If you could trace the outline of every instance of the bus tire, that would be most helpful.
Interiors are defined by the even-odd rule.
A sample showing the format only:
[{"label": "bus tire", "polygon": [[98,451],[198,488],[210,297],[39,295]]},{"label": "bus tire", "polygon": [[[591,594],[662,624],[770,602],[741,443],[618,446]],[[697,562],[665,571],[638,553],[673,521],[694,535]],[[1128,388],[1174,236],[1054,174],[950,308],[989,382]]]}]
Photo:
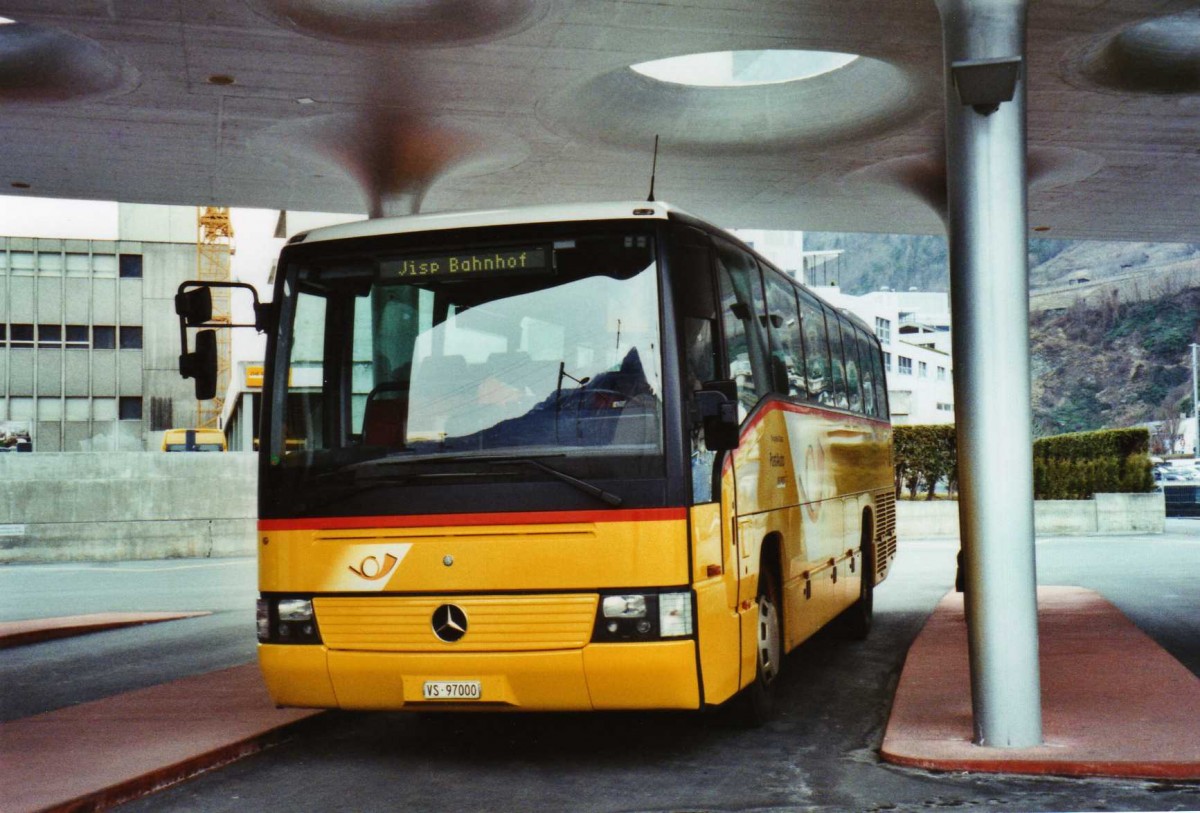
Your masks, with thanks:
[{"label": "bus tire", "polygon": [[782,627],[782,608],[780,596],[779,581],[772,567],[765,562],[760,567],[756,602],[758,615],[756,627],[756,672],[753,681],[739,693],[735,700],[735,710],[737,721],[745,727],[759,727],[773,718],[777,684],[781,673],[784,654]]},{"label": "bus tire", "polygon": [[864,522],[861,546],[862,561],[859,598],[843,614],[840,620],[843,636],[851,640],[866,640],[872,627],[873,613],[873,598],[875,577],[874,548],[869,525]]}]

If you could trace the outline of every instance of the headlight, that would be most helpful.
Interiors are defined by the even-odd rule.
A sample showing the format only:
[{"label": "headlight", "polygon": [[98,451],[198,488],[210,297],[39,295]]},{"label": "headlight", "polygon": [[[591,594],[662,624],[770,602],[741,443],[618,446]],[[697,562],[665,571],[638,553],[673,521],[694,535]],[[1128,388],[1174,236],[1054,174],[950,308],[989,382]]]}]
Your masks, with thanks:
[{"label": "headlight", "polygon": [[604,596],[602,604],[602,610],[605,618],[645,618],[647,614],[646,599],[645,595],[623,595],[621,596]]},{"label": "headlight", "polygon": [[312,600],[307,598],[265,598],[258,601],[257,616],[258,640],[263,643],[292,644],[317,644],[321,642],[314,610]]},{"label": "headlight", "polygon": [[649,641],[671,638],[687,637],[693,634],[692,596],[688,590],[675,592],[602,595],[597,613],[592,640],[596,642],[637,641]]},{"label": "headlight", "polygon": [[313,617],[313,609],[311,600],[305,599],[279,599],[278,604],[278,616],[280,621],[290,622],[297,621],[311,621]]}]

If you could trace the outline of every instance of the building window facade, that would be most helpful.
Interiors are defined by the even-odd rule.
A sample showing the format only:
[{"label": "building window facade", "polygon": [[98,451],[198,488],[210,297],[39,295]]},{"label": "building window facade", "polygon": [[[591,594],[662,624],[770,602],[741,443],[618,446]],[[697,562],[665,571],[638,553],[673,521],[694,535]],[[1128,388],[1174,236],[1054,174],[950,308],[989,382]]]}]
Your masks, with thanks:
[{"label": "building window facade", "polygon": [[[142,238],[109,240],[0,236],[0,422],[18,424],[18,431],[30,435],[35,451],[131,451],[157,447],[157,441],[147,433],[164,430],[174,414],[191,414],[195,404],[187,386],[177,386],[175,377],[157,375],[158,359],[178,353],[173,343],[175,315],[150,298],[145,276],[157,276],[166,290],[172,289],[194,270],[195,244]],[[153,236],[161,231],[152,219],[129,219],[130,231]],[[149,397],[159,403],[157,427],[152,430]]]},{"label": "building window facade", "polygon": [[891,321],[880,317],[875,317],[875,332],[877,336],[882,344],[890,344]]},{"label": "building window facade", "polygon": [[898,371],[900,375],[906,375],[911,376],[913,373],[912,359],[904,356],[898,356]]},{"label": "building window facade", "polygon": [[121,254],[119,257],[119,274],[120,278],[142,278],[142,255],[138,254]]}]

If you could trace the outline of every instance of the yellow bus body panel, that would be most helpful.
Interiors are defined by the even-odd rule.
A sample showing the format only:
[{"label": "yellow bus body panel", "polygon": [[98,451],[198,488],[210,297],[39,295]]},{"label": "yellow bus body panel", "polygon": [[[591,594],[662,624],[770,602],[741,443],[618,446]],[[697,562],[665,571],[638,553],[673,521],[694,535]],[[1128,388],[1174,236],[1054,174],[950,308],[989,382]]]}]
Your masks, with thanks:
[{"label": "yellow bus body panel", "polygon": [[[490,653],[395,653],[339,651],[320,646],[260,644],[260,662],[272,700],[279,705],[305,707],[336,707],[359,710],[446,709],[574,710],[699,709],[700,693],[696,670],[696,649],[692,639],[641,643],[593,644],[569,651]],[[481,701],[426,701],[422,693],[426,681],[468,680],[481,682]]]},{"label": "yellow bus body panel", "polygon": [[[755,597],[763,545],[771,538],[779,547],[779,562],[775,562],[782,585],[784,649],[792,650],[856,601],[860,592],[862,567],[862,530],[864,515],[879,517],[879,503],[892,489],[891,428],[887,423],[814,406],[775,401],[762,406],[746,428],[732,462],[735,484],[737,546],[742,560],[742,604]],[[742,686],[753,680],[757,653],[756,610],[742,613]],[[890,546],[877,543],[876,581],[883,580],[895,552],[894,523],[889,519]]]},{"label": "yellow bus body panel", "polygon": [[738,606],[738,560],[730,536],[723,528],[721,505],[715,503],[694,506],[691,510],[691,523],[699,648],[705,703],[712,705],[719,704],[737,692],[740,687],[741,665],[740,661],[741,621]]},{"label": "yellow bus body panel", "polygon": [[[302,521],[260,522],[260,591],[311,594],[323,645],[259,645],[260,661],[273,700],[282,705],[377,709],[421,708],[558,710],[700,708],[701,698],[695,642],[691,639],[591,644],[599,600],[597,589],[688,588],[690,581],[686,511],[650,512],[651,519],[481,524],[477,515],[458,525],[401,527],[380,522],[377,527],[339,528],[337,520],[316,520],[317,528],[294,528]],[[431,620],[436,609],[447,602],[459,606],[469,619],[470,633],[451,645],[434,636]],[[481,701],[431,701],[422,696],[426,681],[479,681]]]},{"label": "yellow bus body panel", "polygon": [[[259,536],[259,587],[263,593],[313,594],[322,645],[259,645],[260,661],[273,699],[281,705],[370,709],[690,709],[722,703],[752,681],[756,672],[759,570],[764,546],[772,545],[781,582],[785,648],[793,649],[853,603],[859,595],[863,567],[862,526],[865,516],[875,522],[876,580],[882,581],[895,554],[889,425],[825,409],[773,401],[756,413],[721,473],[720,501],[688,508],[528,515],[510,514],[261,521]],[[645,642],[591,643],[600,589],[691,588],[695,595],[695,638]],[[471,621],[471,634],[452,645],[432,633],[432,612],[444,602],[459,605]],[[483,696],[479,701],[432,701],[422,695],[426,681],[479,681]]]},{"label": "yellow bus body panel", "polygon": [[325,592],[419,592],[423,593],[593,589],[601,585],[619,588],[681,586],[689,584],[686,518],[677,519],[527,524],[451,525],[436,527],[380,527],[295,530],[270,529],[271,522],[259,523],[259,587],[262,592],[320,593]]}]

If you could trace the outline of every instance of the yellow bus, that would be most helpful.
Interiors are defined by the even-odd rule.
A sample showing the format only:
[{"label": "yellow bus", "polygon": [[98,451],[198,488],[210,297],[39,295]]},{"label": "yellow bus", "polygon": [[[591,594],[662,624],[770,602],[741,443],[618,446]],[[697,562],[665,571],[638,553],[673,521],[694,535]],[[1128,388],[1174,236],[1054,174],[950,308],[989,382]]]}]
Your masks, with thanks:
[{"label": "yellow bus", "polygon": [[281,706],[382,710],[525,710],[704,709],[734,702],[752,722],[766,718],[785,654],[831,621],[853,637],[867,634],[874,586],[886,576],[896,551],[887,396],[880,345],[865,323],[835,310],[728,233],[662,203],[630,203],[413,216],[336,226],[292,237],[280,260],[269,324],[260,479],[258,652],[270,695]]},{"label": "yellow bus", "polygon": [[164,431],[161,449],[165,452],[222,452],[227,451],[226,437],[220,429],[205,428],[195,429],[174,428]]}]

